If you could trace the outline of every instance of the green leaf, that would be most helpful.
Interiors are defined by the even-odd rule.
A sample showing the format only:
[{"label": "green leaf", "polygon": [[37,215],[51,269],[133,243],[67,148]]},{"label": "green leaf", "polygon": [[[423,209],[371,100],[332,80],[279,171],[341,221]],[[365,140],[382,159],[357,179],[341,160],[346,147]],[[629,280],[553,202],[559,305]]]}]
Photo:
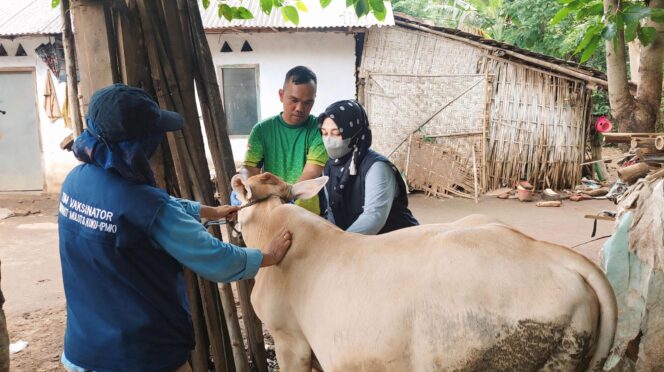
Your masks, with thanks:
[{"label": "green leaf", "polygon": [[254,17],[251,11],[244,7],[240,6],[241,7],[237,7],[238,18],[243,19],[253,19]]},{"label": "green leaf", "polygon": [[627,23],[634,21],[638,21],[650,15],[650,8],[645,6],[641,4],[634,4],[626,7],[623,12],[625,21]]},{"label": "green leaf", "polygon": [[290,21],[291,22],[296,25],[300,24],[299,23],[299,14],[297,10],[294,6],[290,5],[287,6],[281,8],[283,13],[282,14],[286,20]]},{"label": "green leaf", "polygon": [[369,5],[374,15],[378,20],[383,21],[385,18],[387,13],[385,5],[383,0],[369,0]]},{"label": "green leaf", "polygon": [[231,21],[234,19],[233,14],[233,9],[229,6],[226,4],[219,4],[218,13],[219,17],[223,17],[229,21]]},{"label": "green leaf", "polygon": [[260,7],[262,12],[269,15],[271,13],[273,6],[273,1],[271,0],[260,0]]},{"label": "green leaf", "polygon": [[370,9],[369,10],[369,5],[368,0],[358,0],[355,4],[355,12],[358,17],[360,17],[368,14]]},{"label": "green leaf", "polygon": [[564,5],[564,8],[566,8],[570,11],[575,11],[580,9],[586,5],[586,1],[578,0],[572,0]]},{"label": "green leaf", "polygon": [[657,32],[655,28],[653,27],[643,27],[638,30],[637,34],[639,39],[643,46],[646,46],[654,42],[657,36]]},{"label": "green leaf", "polygon": [[565,7],[559,10],[551,20],[549,23],[550,25],[554,25],[558,23],[564,19],[570,12],[571,11],[569,8]]},{"label": "green leaf", "polygon": [[[210,4],[210,0],[202,0],[202,4],[205,10],[206,9],[208,8]],[[54,0],[55,3],[56,0]],[[59,3],[59,0],[58,1]]]},{"label": "green leaf", "polygon": [[355,5],[359,0],[346,0],[346,7],[350,7]]},{"label": "green leaf", "polygon": [[369,4],[371,9],[375,12],[386,12],[386,8],[384,2],[384,0],[369,0]]},{"label": "green leaf", "polygon": [[326,8],[331,2],[333,0],[320,0],[320,4],[322,8]]},{"label": "green leaf", "polygon": [[308,9],[306,5],[301,1],[297,1],[296,4],[297,9],[302,12],[308,12]]},{"label": "green leaf", "polygon": [[51,3],[51,7],[53,8],[57,8],[60,4],[60,0],[52,0]]},{"label": "green leaf", "polygon": [[582,40],[575,50],[573,54],[576,54],[585,49],[597,34],[602,26],[603,25],[599,24],[597,25],[591,26],[586,32]]},{"label": "green leaf", "polygon": [[600,35],[595,35],[592,39],[589,44],[585,49],[581,57],[580,62],[581,63],[585,63],[594,53],[598,46],[601,39]]},{"label": "green leaf", "polygon": [[609,40],[613,39],[616,35],[617,31],[616,24],[614,23],[609,23],[601,30],[600,34],[604,40]]},{"label": "green leaf", "polygon": [[576,19],[580,20],[593,16],[599,16],[603,14],[604,10],[603,4],[601,3],[596,3],[585,7],[581,9],[577,12]]},{"label": "green leaf", "polygon": [[624,34],[625,42],[626,43],[628,43],[636,39],[637,35],[637,30],[639,26],[639,22],[631,22],[626,25]]},{"label": "green leaf", "polygon": [[283,6],[283,4],[281,0],[273,0],[273,7],[278,8],[284,7]]},{"label": "green leaf", "polygon": [[655,22],[660,23],[664,23],[664,9],[658,8],[653,8],[655,9],[651,9],[651,19]]}]

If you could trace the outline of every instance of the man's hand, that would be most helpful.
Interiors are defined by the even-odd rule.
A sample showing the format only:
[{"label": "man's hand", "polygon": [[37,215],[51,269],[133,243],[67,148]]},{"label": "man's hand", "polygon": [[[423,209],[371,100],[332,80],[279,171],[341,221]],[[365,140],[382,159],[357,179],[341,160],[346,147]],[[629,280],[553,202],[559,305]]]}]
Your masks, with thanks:
[{"label": "man's hand", "polygon": [[215,207],[205,206],[201,206],[200,214],[201,218],[204,218],[208,220],[213,220],[230,219],[234,218],[239,208],[238,206],[234,206],[224,205]]},{"label": "man's hand", "polygon": [[266,249],[263,253],[263,259],[261,263],[261,267],[266,267],[278,264],[283,258],[291,245],[291,241],[292,237],[290,232],[283,226],[268,245]]}]

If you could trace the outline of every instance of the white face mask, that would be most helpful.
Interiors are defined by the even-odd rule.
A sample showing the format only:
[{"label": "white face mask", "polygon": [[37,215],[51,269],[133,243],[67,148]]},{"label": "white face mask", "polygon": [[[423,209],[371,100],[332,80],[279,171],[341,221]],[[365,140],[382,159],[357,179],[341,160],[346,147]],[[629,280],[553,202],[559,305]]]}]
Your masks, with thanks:
[{"label": "white face mask", "polygon": [[350,138],[344,139],[340,136],[334,136],[336,137],[328,136],[323,136],[323,142],[326,149],[330,158],[334,159],[338,159],[346,155],[351,151],[350,144]]}]

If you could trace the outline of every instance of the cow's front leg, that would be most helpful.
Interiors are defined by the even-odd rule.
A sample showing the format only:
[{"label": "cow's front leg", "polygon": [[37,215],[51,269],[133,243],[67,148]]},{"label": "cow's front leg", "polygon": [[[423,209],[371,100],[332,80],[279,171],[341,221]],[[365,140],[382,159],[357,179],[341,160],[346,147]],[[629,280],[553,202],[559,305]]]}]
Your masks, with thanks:
[{"label": "cow's front leg", "polygon": [[278,332],[277,334],[273,334],[275,345],[277,360],[281,371],[286,372],[311,372],[311,358],[312,352],[310,347],[303,336],[294,336],[290,334],[286,334],[282,332]]}]

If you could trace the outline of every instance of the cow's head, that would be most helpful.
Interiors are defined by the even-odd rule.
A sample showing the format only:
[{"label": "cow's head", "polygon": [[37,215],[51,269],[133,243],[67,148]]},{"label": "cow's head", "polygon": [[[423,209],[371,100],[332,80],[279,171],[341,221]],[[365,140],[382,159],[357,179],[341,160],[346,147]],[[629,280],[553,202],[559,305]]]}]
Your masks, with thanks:
[{"label": "cow's head", "polygon": [[316,196],[329,179],[325,176],[291,185],[285,182],[280,178],[267,172],[249,178],[245,180],[239,175],[234,176],[231,181],[233,189],[244,206],[238,214],[238,220],[241,226],[243,236],[247,244],[253,246],[262,246],[263,240],[270,237],[265,235],[268,229],[267,222],[270,212],[277,207],[292,200],[303,199],[308,199]]}]

